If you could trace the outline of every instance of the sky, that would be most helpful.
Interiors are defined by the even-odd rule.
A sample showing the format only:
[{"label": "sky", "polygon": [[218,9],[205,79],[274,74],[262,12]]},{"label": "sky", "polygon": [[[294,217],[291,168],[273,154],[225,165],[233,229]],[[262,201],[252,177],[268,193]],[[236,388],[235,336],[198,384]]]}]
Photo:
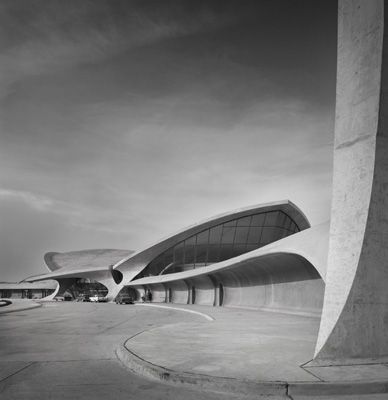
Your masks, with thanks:
[{"label": "sky", "polygon": [[101,248],[138,250],[188,225],[220,213],[251,205],[288,198],[302,209],[313,226],[329,219],[330,209],[335,96],[337,1],[303,0],[162,0],[1,0],[0,5],[0,281],[17,281],[47,271],[43,259],[44,252]]}]

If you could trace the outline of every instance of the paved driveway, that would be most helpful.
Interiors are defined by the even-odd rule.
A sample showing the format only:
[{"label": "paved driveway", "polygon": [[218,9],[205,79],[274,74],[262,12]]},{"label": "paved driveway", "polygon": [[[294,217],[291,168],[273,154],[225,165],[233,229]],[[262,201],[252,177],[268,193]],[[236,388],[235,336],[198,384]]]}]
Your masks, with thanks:
[{"label": "paved driveway", "polygon": [[242,396],[209,393],[172,386],[144,379],[129,372],[116,358],[115,351],[118,343],[123,342],[128,337],[151,327],[162,325],[166,323],[189,322],[208,323],[205,319],[199,316],[176,311],[128,305],[77,303],[67,303],[48,303],[41,308],[0,315],[0,399],[40,399],[91,399],[96,400],[145,399],[183,399],[187,400],[208,399],[236,399]]}]

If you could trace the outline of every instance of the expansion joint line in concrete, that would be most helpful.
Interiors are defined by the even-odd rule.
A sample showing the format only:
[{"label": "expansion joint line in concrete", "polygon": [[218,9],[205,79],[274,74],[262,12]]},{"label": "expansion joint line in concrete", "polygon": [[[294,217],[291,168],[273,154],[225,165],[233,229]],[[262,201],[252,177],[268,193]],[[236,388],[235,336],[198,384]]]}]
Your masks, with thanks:
[{"label": "expansion joint line in concrete", "polygon": [[161,326],[156,326],[154,327],[140,331],[133,335],[127,339],[126,339],[124,343],[124,347],[126,347],[127,342],[134,338],[143,333],[148,332]]},{"label": "expansion joint line in concrete", "polygon": [[119,326],[128,322],[128,319],[126,319],[122,321],[109,327],[108,327],[100,332],[100,334],[106,333],[106,332]]},{"label": "expansion joint line in concrete", "polygon": [[0,383],[2,383],[6,380],[16,375],[22,371],[28,368],[37,362],[34,362],[36,361],[32,362],[31,362],[27,365],[21,368],[9,375],[0,380]]},{"label": "expansion joint line in concrete", "polygon": [[197,311],[184,308],[174,307],[160,305],[150,304],[137,303],[136,305],[139,306],[144,306],[151,307],[160,308],[168,310],[173,310],[185,312],[195,314],[201,316],[209,321],[213,321],[216,319],[215,318],[207,314]]}]

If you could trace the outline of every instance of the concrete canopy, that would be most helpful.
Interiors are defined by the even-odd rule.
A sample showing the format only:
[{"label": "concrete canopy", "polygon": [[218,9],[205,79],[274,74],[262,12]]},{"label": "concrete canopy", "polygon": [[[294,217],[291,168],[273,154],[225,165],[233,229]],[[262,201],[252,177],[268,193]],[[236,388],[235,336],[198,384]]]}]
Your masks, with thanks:
[{"label": "concrete canopy", "polygon": [[128,256],[132,252],[127,250],[105,249],[90,250],[76,251],[64,253],[50,252],[45,254],[44,258],[50,273],[29,277],[24,281],[33,282],[49,279],[53,279],[59,282],[58,290],[49,297],[52,298],[63,295],[66,290],[80,278],[85,278],[94,280],[104,285],[108,290],[107,299],[112,301],[123,287],[121,283],[122,278],[121,274],[115,272],[112,268],[115,263]]},{"label": "concrete canopy", "polygon": [[158,255],[176,243],[189,237],[210,227],[220,224],[233,218],[238,218],[250,215],[256,212],[268,212],[276,210],[283,211],[294,220],[301,230],[309,228],[310,224],[304,214],[298,207],[288,200],[274,202],[247,207],[230,212],[218,215],[206,220],[200,222],[184,229],[166,238],[161,240],[147,248],[143,250],[139,251],[125,259],[117,263],[113,268],[122,272],[124,276],[124,283],[128,283],[139,273],[145,268],[147,264]]}]

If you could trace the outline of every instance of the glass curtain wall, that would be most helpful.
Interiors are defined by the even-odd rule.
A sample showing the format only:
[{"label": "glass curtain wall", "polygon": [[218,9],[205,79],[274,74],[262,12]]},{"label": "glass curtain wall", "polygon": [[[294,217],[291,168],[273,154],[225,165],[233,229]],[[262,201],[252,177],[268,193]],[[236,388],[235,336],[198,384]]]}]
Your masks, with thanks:
[{"label": "glass curtain wall", "polygon": [[272,211],[270,212],[255,214],[231,220],[207,229],[188,238],[178,243],[161,254],[152,261],[137,278],[150,276],[180,272],[191,269],[202,267],[228,259],[256,249],[297,232],[300,230],[296,224],[288,215],[281,211]]}]

